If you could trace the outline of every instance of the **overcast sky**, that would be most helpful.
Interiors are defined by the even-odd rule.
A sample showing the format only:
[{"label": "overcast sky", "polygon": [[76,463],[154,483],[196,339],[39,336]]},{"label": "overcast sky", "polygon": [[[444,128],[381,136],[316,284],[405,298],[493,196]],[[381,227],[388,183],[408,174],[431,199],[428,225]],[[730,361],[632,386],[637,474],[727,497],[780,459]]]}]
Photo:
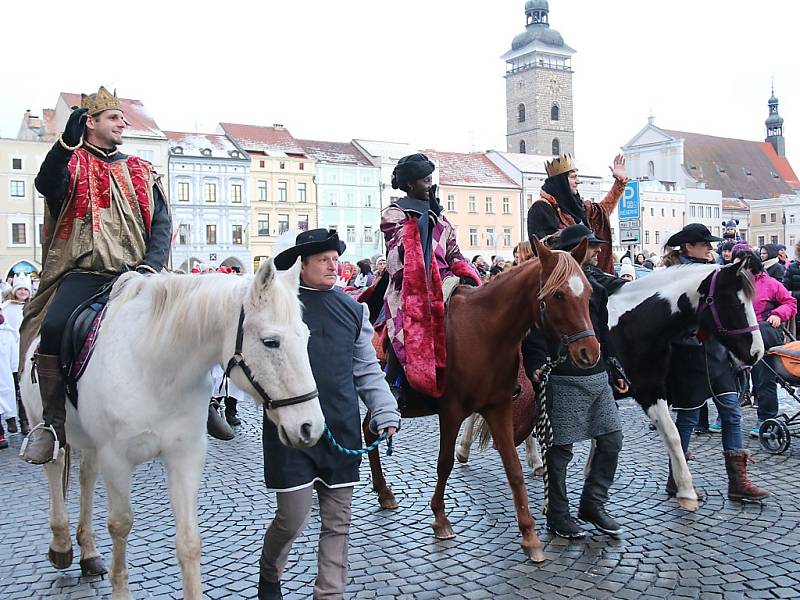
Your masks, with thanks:
[{"label": "overcast sky", "polygon": [[[23,111],[53,107],[59,91],[92,92],[101,84],[116,88],[121,96],[141,99],[163,130],[213,131],[219,121],[261,124],[284,123],[296,137],[338,141],[361,138],[403,141],[440,150],[463,151],[505,148],[504,63],[498,58],[509,49],[512,38],[524,30],[524,0],[455,0],[227,1],[210,3],[150,0],[124,3],[3,2],[0,11],[5,26],[0,41],[0,137],[15,137]],[[589,165],[608,165],[615,152],[645,125],[649,113],[665,128],[757,140],[762,140],[772,77],[785,125],[789,160],[800,152],[800,55],[797,42],[800,0],[689,0],[550,0],[550,23],[577,52],[573,60],[577,156]]]}]

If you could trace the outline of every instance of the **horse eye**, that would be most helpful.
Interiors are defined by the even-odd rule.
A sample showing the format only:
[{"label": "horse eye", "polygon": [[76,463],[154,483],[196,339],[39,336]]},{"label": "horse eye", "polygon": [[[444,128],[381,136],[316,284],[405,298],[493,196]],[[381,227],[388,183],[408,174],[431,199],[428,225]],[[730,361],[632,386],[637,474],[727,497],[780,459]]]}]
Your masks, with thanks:
[{"label": "horse eye", "polygon": [[263,343],[265,347],[272,349],[276,349],[280,347],[280,341],[275,339],[263,339],[262,342]]}]

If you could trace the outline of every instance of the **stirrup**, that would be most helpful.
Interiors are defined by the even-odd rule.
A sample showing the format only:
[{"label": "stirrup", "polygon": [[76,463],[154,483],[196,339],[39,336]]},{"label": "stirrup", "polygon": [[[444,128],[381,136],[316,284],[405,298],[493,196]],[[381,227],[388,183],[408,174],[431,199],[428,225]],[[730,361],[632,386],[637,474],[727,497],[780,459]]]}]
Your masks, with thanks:
[{"label": "stirrup", "polygon": [[[24,454],[28,444],[30,436],[38,429],[44,429],[49,431],[54,437],[54,449],[52,458],[49,462],[54,462],[57,458],[60,447],[60,443],[56,431],[52,425],[47,425],[43,422],[31,428],[31,429],[23,441],[20,449],[19,456],[25,461]],[[35,464],[26,460],[29,464]]]}]

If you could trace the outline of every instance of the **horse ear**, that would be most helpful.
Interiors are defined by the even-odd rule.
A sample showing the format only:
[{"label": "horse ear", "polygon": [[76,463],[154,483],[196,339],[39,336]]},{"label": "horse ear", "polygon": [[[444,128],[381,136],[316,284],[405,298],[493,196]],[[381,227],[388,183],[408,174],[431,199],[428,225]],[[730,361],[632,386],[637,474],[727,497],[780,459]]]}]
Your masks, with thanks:
[{"label": "horse ear", "polygon": [[293,266],[287,270],[279,273],[280,277],[293,289],[296,290],[299,288],[300,276],[302,265],[302,259],[298,258]]},{"label": "horse ear", "polygon": [[588,251],[588,238],[584,238],[577,246],[569,252],[579,265],[582,264],[585,258]]},{"label": "horse ear", "polygon": [[551,252],[548,247],[539,240],[538,236],[534,235],[532,237],[532,246],[533,254],[541,260],[551,255]]},{"label": "horse ear", "polygon": [[272,257],[266,261],[263,262],[256,273],[253,287],[255,292],[258,294],[267,290],[275,279],[277,270],[275,266]]}]

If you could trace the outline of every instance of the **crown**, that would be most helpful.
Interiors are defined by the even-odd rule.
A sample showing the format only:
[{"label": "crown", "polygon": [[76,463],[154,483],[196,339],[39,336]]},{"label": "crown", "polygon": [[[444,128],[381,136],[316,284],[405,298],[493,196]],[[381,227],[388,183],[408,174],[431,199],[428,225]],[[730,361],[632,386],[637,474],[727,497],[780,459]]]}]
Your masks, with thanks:
[{"label": "crown", "polygon": [[117,97],[116,89],[112,95],[104,86],[101,86],[96,94],[87,95],[81,94],[81,108],[87,108],[89,116],[93,116],[105,110],[122,110],[122,107]]},{"label": "crown", "polygon": [[545,167],[548,177],[551,177],[577,169],[571,154],[567,153],[555,158],[551,161],[545,161]]}]

